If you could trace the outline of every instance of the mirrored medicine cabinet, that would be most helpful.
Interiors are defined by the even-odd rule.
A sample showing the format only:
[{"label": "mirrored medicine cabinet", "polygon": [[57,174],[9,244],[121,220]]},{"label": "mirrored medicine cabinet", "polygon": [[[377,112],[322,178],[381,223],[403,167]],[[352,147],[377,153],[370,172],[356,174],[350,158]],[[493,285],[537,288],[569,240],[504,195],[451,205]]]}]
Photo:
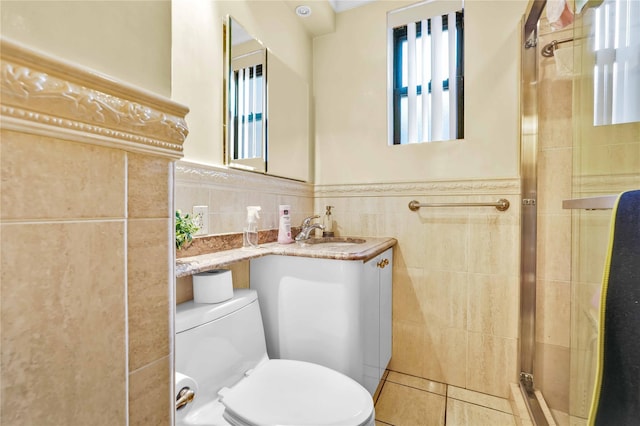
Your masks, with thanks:
[{"label": "mirrored medicine cabinet", "polygon": [[225,162],[229,167],[302,181],[310,181],[309,106],[309,87],[305,81],[266,46],[258,40],[234,18],[228,16],[225,25],[225,101],[226,105],[225,124]]}]

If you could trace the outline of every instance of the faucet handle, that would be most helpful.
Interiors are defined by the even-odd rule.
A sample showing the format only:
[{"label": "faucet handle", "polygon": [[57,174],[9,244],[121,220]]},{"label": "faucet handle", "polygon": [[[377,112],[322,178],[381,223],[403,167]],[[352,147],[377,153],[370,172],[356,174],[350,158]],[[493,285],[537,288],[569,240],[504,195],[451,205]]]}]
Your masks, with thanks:
[{"label": "faucet handle", "polygon": [[311,216],[304,219],[302,223],[302,228],[306,228],[310,226],[312,220],[317,219],[321,218],[320,217],[319,215],[313,215],[315,216]]}]

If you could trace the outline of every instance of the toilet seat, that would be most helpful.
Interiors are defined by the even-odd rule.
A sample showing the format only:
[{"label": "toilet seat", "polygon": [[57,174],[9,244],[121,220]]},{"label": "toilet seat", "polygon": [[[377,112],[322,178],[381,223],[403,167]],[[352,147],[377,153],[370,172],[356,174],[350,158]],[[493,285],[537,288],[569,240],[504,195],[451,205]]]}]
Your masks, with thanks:
[{"label": "toilet seat", "polygon": [[275,425],[356,426],[374,424],[374,410],[371,396],[365,388],[347,376],[323,366],[301,361],[275,359],[266,361],[247,373],[246,377],[230,389],[226,388],[220,391],[220,400],[225,407],[224,417],[231,425],[242,426]]}]

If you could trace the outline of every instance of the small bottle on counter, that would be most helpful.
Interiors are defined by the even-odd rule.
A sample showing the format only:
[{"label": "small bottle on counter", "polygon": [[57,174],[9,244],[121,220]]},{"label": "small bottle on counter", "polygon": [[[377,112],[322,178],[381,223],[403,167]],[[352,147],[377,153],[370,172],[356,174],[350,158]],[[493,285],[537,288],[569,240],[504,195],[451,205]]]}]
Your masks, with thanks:
[{"label": "small bottle on counter", "polygon": [[335,206],[326,206],[326,211],[324,216],[323,217],[323,222],[324,228],[322,233],[323,237],[333,237],[334,235],[333,225],[334,223],[331,210]]},{"label": "small bottle on counter", "polygon": [[247,222],[243,231],[243,247],[258,247],[258,226],[259,212],[262,208],[259,206],[247,206]]},{"label": "small bottle on counter", "polygon": [[278,239],[278,243],[283,244],[288,244],[293,243],[293,239],[291,235],[290,205],[279,205],[279,220]]}]

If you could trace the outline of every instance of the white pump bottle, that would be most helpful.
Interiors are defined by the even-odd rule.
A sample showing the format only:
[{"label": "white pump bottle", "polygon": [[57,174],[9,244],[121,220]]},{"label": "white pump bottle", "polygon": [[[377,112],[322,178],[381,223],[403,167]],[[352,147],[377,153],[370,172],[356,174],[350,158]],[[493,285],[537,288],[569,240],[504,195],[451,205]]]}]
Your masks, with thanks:
[{"label": "white pump bottle", "polygon": [[279,222],[278,239],[278,243],[283,244],[289,244],[294,242],[294,241],[291,235],[291,228],[290,209],[290,205],[279,205]]}]

